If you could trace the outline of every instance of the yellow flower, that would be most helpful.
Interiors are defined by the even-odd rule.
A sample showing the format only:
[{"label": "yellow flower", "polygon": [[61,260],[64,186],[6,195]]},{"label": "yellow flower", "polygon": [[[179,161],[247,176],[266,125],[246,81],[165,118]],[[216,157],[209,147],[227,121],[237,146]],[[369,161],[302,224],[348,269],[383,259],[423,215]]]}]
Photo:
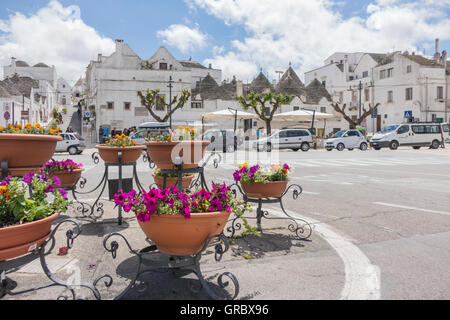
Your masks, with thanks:
[{"label": "yellow flower", "polygon": [[5,127],[4,129],[4,126],[0,126],[0,131],[4,131]]},{"label": "yellow flower", "polygon": [[184,129],[189,132],[191,131],[190,127],[188,126],[187,125]]},{"label": "yellow flower", "polygon": [[243,166],[246,168],[248,168],[248,166],[249,166],[247,162],[245,162]]},{"label": "yellow flower", "polygon": [[180,125],[178,128],[179,130],[183,130],[184,128],[184,127]]},{"label": "yellow flower", "polygon": [[243,167],[243,165],[239,165],[239,169],[242,169]]}]

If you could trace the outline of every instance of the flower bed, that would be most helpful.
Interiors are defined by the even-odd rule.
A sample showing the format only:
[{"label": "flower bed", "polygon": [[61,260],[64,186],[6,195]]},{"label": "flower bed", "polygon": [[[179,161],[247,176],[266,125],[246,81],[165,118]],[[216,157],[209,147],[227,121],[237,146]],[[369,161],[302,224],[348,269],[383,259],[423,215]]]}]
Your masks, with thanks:
[{"label": "flower bed", "polygon": [[50,161],[45,164],[42,169],[42,172],[49,176],[50,178],[57,177],[60,179],[61,185],[59,186],[54,186],[57,188],[70,188],[74,186],[78,181],[81,177],[83,170],[81,163],[77,163],[70,159],[62,161]]},{"label": "flower bed", "polygon": [[121,152],[122,154],[122,163],[132,163],[137,161],[142,154],[143,145],[137,145],[135,140],[132,140],[127,136],[123,134],[121,135],[117,135],[109,140],[103,145],[97,145],[96,147],[99,151],[100,157],[107,163],[118,163],[118,153]]},{"label": "flower bed", "polygon": [[277,164],[273,165],[268,168],[263,168],[258,165],[253,166],[249,168],[249,165],[246,163],[239,166],[239,170],[236,170],[233,175],[236,182],[240,182],[243,190],[246,195],[251,198],[278,198],[282,196],[286,189],[288,181],[289,181],[288,176],[291,170],[290,166],[286,164],[282,165]]},{"label": "flower bed", "polygon": [[195,129],[180,126],[177,130],[166,133],[154,134],[147,139],[145,143],[148,154],[157,167],[161,169],[175,169],[176,158],[179,157],[184,169],[197,168],[199,163],[203,158],[206,151],[206,147],[212,142],[196,140],[197,133]]},{"label": "flower bed", "polygon": [[[161,171],[161,170],[157,168],[154,172],[153,175],[154,180],[156,184],[160,187],[164,187],[164,176]],[[172,186],[178,187],[178,174],[167,174],[166,181],[166,185],[167,187]],[[190,185],[195,175],[191,174],[183,174],[182,177],[182,188],[185,189],[189,188]]]},{"label": "flower bed", "polygon": [[0,261],[17,257],[37,248],[43,243],[46,237],[50,234],[51,224],[58,214],[66,211],[71,202],[67,200],[67,192],[63,189],[58,190],[54,188],[54,184],[59,185],[61,181],[56,177],[50,178],[45,175],[37,175],[31,172],[22,178],[16,178],[8,177],[0,183]]},{"label": "flower bed", "polygon": [[231,212],[241,216],[247,209],[247,205],[236,199],[230,189],[224,185],[217,186],[213,185],[212,193],[204,189],[187,195],[173,187],[164,189],[158,188],[139,194],[134,190],[128,193],[120,192],[113,197],[117,207],[121,206],[125,212],[134,212],[141,228],[148,238],[155,242],[161,252],[173,255],[189,255],[198,253],[203,247],[208,238],[221,233]]},{"label": "flower bed", "polygon": [[42,127],[39,123],[33,125],[30,123],[24,126],[20,125],[14,126],[10,124],[6,127],[0,126],[0,161],[8,160],[8,168],[12,169],[19,168],[40,168],[46,161],[50,160],[54,153],[58,141],[62,141],[60,134],[59,128],[54,129],[52,128],[47,129]]}]

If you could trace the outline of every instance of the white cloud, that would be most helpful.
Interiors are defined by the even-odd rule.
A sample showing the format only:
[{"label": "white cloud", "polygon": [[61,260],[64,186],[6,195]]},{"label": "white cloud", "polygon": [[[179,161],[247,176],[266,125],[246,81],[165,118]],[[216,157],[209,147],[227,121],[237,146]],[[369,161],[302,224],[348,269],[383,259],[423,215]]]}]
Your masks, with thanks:
[{"label": "white cloud", "polygon": [[190,28],[185,25],[175,24],[168,27],[167,29],[158,31],[157,34],[158,38],[162,38],[164,43],[170,46],[175,47],[184,53],[188,53],[193,50],[205,47],[207,42],[207,35],[201,32],[198,25],[194,28]]},{"label": "white cloud", "polygon": [[14,13],[6,20],[0,20],[0,64],[9,65],[11,57],[26,61],[31,65],[41,62],[51,65],[55,65],[58,75],[63,77],[71,84],[83,75],[90,60],[96,59],[98,53],[108,55],[114,52],[115,46],[111,39],[99,35],[97,31],[83,22],[80,15],[80,10],[78,6],[63,7],[57,0],[51,0],[48,5],[30,16],[26,16],[20,13]]},{"label": "white cloud", "polygon": [[[241,25],[245,28],[246,36],[243,40],[233,40],[231,51],[220,53],[216,50],[213,59],[207,60],[218,67],[223,63],[224,77],[231,77],[233,71],[244,80],[250,76],[246,73],[252,70],[251,66],[263,67],[269,74],[270,80],[275,77],[274,70],[285,70],[291,61],[302,78],[304,72],[322,65],[326,57],[337,51],[348,51],[385,52],[392,51],[393,47],[397,50],[409,50],[425,43],[433,43],[435,38],[446,40],[450,39],[450,21],[447,11],[442,10],[443,3],[434,0],[407,2],[396,0],[375,0],[367,6],[367,18],[358,17],[344,18],[336,9],[336,2],[328,0],[185,0],[189,6],[201,9],[230,25]],[[232,64],[248,65],[241,71],[231,68]]]}]

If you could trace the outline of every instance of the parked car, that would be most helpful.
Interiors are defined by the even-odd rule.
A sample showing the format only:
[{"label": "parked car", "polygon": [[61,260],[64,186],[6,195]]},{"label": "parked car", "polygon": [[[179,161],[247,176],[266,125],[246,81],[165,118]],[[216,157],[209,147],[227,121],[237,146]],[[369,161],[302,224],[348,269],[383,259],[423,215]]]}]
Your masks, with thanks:
[{"label": "parked car", "polygon": [[211,129],[203,133],[202,138],[205,141],[211,141],[211,144],[206,148],[210,151],[227,152],[234,152],[238,145],[238,141],[237,137],[235,138],[234,130],[229,130]]},{"label": "parked car", "polygon": [[62,141],[58,141],[56,147],[55,152],[67,152],[71,155],[81,154],[86,147],[84,141],[84,139],[79,138],[79,136],[75,133],[61,133]]},{"label": "parked car", "polygon": [[443,125],[436,123],[407,123],[399,125],[392,125],[384,128],[371,139],[371,146],[376,150],[389,147],[392,150],[396,150],[400,146],[410,146],[415,149],[419,149],[422,147],[429,147],[433,149],[436,149],[440,147],[444,140],[444,130]]},{"label": "parked car", "polygon": [[163,133],[168,133],[171,131],[168,129],[153,129],[147,128],[138,131],[132,134],[130,137],[131,140],[135,140],[137,144],[142,144],[144,143],[146,138],[154,134]]},{"label": "parked car", "polygon": [[270,151],[273,149],[291,149],[295,152],[301,150],[305,152],[309,151],[313,142],[312,136],[310,131],[306,129],[283,129],[278,131],[277,131],[267,138],[263,138],[258,140],[253,143],[253,148],[257,150],[258,152],[263,151]]},{"label": "parked car", "polygon": [[444,142],[449,143],[450,143],[450,124],[442,124],[443,133],[444,141]]},{"label": "parked car", "polygon": [[331,150],[336,149],[339,151],[343,151],[344,149],[353,150],[358,148],[363,151],[368,150],[368,143],[366,138],[363,133],[359,130],[352,129],[350,130],[343,130],[338,132],[329,139],[325,140],[325,148],[329,151],[333,151]]}]

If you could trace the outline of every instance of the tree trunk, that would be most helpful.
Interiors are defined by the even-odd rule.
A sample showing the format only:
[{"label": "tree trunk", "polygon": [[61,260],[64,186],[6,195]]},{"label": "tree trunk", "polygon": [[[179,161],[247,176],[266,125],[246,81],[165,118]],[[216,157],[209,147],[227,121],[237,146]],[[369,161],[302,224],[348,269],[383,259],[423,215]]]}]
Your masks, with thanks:
[{"label": "tree trunk", "polygon": [[266,126],[267,136],[270,136],[272,132],[271,123],[271,121],[270,120],[266,120]]}]

